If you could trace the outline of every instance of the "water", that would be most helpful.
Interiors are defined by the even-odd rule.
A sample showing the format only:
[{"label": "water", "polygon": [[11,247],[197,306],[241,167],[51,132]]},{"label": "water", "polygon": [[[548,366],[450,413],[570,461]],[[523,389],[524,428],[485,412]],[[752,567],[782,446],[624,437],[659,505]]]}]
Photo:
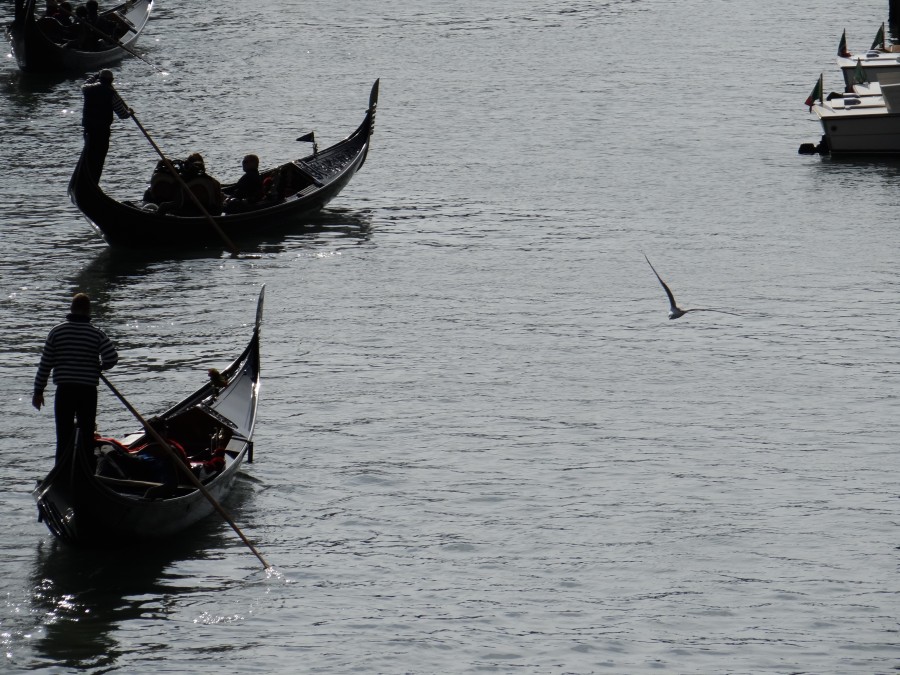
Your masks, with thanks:
[{"label": "water", "polygon": [[[139,50],[166,75],[133,58],[115,68],[118,90],[163,149],[178,158],[198,150],[220,180],[236,179],[241,155],[255,151],[270,166],[306,152],[290,139],[314,128],[323,147],[345,136],[362,120],[370,85],[381,77],[378,124],[367,164],[323,216],[328,232],[270,237],[252,244],[253,259],[233,259],[218,251],[150,257],[108,250],[69,203],[64,190],[79,148],[80,79],[24,78],[7,57],[2,73],[0,369],[6,381],[0,442],[4,544],[0,559],[0,638],[6,671],[87,672],[548,672],[871,673],[897,670],[897,351],[897,164],[798,156],[797,147],[821,135],[802,103],[823,71],[827,90],[841,87],[833,57],[843,28],[853,50],[867,47],[888,10],[883,0],[841,7],[825,2],[574,1],[238,3],[159,0]],[[213,519],[184,539],[129,553],[74,551],[57,544],[36,518],[29,490],[53,462],[52,417],[29,406],[39,347],[77,289],[94,296],[96,319],[121,349],[111,380],[145,415],[163,409],[237,354],[248,337],[259,286],[267,285],[262,394],[255,454],[226,507],[277,571],[269,575],[229,528]],[[116,121],[103,187],[122,200],[139,196],[155,162],[153,151],[131,123]],[[641,253],[647,254],[684,306],[723,308],[740,316],[699,312],[670,323],[665,297]],[[131,431],[136,424],[109,393],[101,392],[99,421],[105,434]]]}]

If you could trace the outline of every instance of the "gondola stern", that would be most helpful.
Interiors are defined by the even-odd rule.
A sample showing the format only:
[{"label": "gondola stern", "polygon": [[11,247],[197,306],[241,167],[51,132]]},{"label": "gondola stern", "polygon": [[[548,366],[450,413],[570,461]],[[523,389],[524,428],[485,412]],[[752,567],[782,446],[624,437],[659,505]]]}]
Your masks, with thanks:
[{"label": "gondola stern", "polygon": [[26,57],[26,36],[30,29],[34,29],[35,0],[16,0],[13,20],[6,28],[6,34],[11,46],[12,51],[17,63],[22,70],[26,69],[29,61]]},{"label": "gondola stern", "polygon": [[67,191],[68,195],[73,204],[77,207],[79,206],[78,198],[79,184],[82,178],[83,166],[85,162],[85,152],[83,148],[69,181]]},{"label": "gondola stern", "polygon": [[72,462],[72,455],[70,454],[62,462],[54,466],[44,479],[38,483],[31,493],[37,507],[39,522],[43,522],[54,536],[69,543],[75,543],[79,539],[71,481],[67,480],[67,476],[71,476],[74,469]]},{"label": "gondola stern", "polygon": [[36,0],[16,0],[15,4],[14,21],[13,25],[18,24],[19,29],[25,28],[23,24],[26,22],[34,20],[35,8]]}]

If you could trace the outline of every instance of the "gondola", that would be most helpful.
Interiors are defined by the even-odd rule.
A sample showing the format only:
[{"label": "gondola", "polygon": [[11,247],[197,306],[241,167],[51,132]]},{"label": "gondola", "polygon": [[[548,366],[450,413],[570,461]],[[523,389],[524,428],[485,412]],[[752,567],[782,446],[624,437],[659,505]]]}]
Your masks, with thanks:
[{"label": "gondola", "polygon": [[132,52],[132,48],[149,19],[153,6],[153,0],[131,0],[99,14],[105,20],[116,19],[115,24],[119,26],[112,34],[104,33],[106,39],[98,37],[100,33],[91,33],[99,38],[95,49],[88,50],[71,45],[71,38],[54,18],[36,17],[36,0],[16,0],[14,20],[6,29],[15,58],[20,69],[27,72],[58,73],[85,73],[116,62]]},{"label": "gondola", "polygon": [[219,501],[229,493],[243,460],[252,461],[254,432],[260,384],[260,332],[265,288],[259,294],[255,326],[251,340],[238,358],[222,372],[211,370],[209,381],[191,395],[146,423],[173,448],[184,453],[179,461],[189,464],[206,491],[206,495],[182,472],[144,429],[119,440],[95,437],[92,452],[75,451],[75,442],[33,492],[39,517],[56,537],[70,544],[106,547],[128,545],[175,535],[211,514]]},{"label": "gondola", "polygon": [[[271,182],[277,188],[247,211],[233,213],[223,212],[208,188],[208,176],[193,182],[180,182],[163,171],[154,173],[154,178],[167,179],[170,188],[182,191],[185,184],[198,197],[203,198],[204,211],[167,211],[156,202],[136,201],[121,202],[107,196],[89,173],[83,151],[70,181],[68,192],[71,200],[110,246],[143,249],[206,247],[222,247],[224,235],[232,241],[254,237],[268,229],[301,225],[338,195],[365,162],[374,128],[379,86],[377,79],[371,90],[368,109],[360,126],[347,138],[323,150],[318,150],[313,139],[313,154],[261,172],[265,182]],[[189,208],[194,204],[181,196],[181,201]],[[152,180],[148,193],[155,188]]]}]

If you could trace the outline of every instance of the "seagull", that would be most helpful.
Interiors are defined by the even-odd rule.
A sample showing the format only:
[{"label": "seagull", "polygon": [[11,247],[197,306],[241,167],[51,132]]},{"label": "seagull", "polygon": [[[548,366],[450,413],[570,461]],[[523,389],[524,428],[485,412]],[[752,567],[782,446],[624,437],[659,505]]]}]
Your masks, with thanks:
[{"label": "seagull", "polygon": [[737,314],[721,310],[713,309],[694,308],[688,309],[682,309],[677,306],[673,293],[659,275],[644,253],[645,258],[665,291],[670,303],[670,310],[668,318],[671,320],[677,319],[692,311],[709,311],[728,314],[738,316]]}]

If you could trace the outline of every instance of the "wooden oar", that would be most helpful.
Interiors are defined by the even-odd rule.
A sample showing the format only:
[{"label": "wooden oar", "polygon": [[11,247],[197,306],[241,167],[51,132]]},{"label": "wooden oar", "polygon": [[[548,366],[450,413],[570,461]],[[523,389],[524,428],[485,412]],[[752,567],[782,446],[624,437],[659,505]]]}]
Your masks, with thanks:
[{"label": "wooden oar", "polygon": [[173,462],[183,470],[183,472],[223,518],[233,529],[263,565],[266,570],[272,568],[257,549],[252,544],[225,510],[184,462],[180,458],[162,436],[151,426],[101,372],[100,378],[141,424],[145,430],[168,454]]},{"label": "wooden oar", "polygon": [[189,188],[187,184],[171,162],[165,155],[137,118],[132,111],[131,117],[144,135],[162,159],[166,166],[172,174],[179,182],[184,191],[213,227],[216,232],[222,239],[228,250],[235,256],[240,253],[239,249],[221,228],[219,225],[193,192]]},{"label": "wooden oar", "polygon": [[[120,41],[104,32],[87,22],[78,22],[86,26],[92,31],[104,39],[115,44],[120,48],[144,62],[156,70],[161,74],[166,75],[167,73]],[[59,9],[77,20],[76,14],[61,7]],[[125,21],[135,27],[132,23],[123,17],[118,17]]]}]

